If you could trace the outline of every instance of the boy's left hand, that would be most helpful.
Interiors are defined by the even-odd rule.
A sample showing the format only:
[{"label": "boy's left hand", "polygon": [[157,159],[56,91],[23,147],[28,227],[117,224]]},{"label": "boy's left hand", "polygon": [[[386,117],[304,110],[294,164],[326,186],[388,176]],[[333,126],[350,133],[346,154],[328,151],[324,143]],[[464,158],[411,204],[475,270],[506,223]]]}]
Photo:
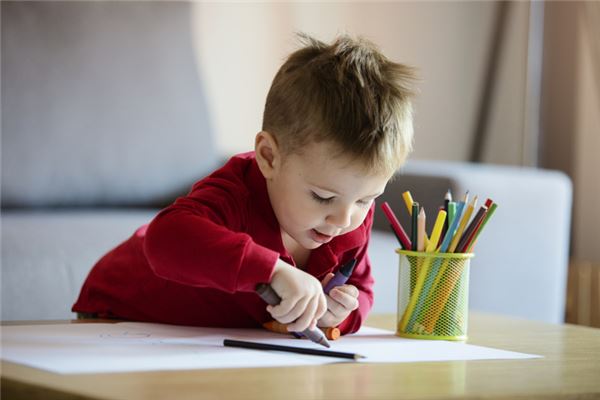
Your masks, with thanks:
[{"label": "boy's left hand", "polygon": [[[317,325],[320,327],[335,327],[345,320],[351,312],[358,308],[359,305],[358,300],[359,291],[355,286],[346,284],[340,286],[334,287],[326,297],[327,301],[327,312],[318,320]],[[324,287],[335,274],[330,273],[322,280],[322,284]]]}]

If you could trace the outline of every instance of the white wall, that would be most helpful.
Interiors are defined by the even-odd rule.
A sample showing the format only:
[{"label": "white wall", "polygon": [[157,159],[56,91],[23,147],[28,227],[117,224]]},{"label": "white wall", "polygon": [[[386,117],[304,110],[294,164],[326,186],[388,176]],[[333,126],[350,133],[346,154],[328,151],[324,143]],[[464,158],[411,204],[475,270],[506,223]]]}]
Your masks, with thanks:
[{"label": "white wall", "polygon": [[[293,32],[304,31],[328,42],[341,32],[365,36],[378,44],[389,58],[417,67],[421,76],[420,93],[415,104],[415,158],[432,159],[466,160],[469,156],[471,139],[491,38],[496,6],[490,2],[414,2],[382,3],[372,2],[350,3],[336,2],[332,3],[195,3],[196,48],[200,73],[206,86],[220,149],[227,154],[251,150],[255,133],[260,129],[264,102],[272,78],[287,54],[296,48]],[[514,164],[520,162],[522,136],[527,16],[527,4],[513,3],[500,74],[499,90],[495,103],[497,110],[491,115],[490,138],[485,152],[486,158],[497,163]]]}]

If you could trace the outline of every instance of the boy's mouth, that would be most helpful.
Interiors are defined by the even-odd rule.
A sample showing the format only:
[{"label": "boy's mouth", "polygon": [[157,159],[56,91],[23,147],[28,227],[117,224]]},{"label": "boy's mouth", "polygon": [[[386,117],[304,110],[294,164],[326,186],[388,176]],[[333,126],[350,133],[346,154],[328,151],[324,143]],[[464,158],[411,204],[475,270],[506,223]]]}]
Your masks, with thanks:
[{"label": "boy's mouth", "polygon": [[314,241],[321,243],[327,243],[333,239],[335,237],[332,235],[327,235],[320,232],[315,229],[313,229],[309,232],[311,232],[311,236]]}]

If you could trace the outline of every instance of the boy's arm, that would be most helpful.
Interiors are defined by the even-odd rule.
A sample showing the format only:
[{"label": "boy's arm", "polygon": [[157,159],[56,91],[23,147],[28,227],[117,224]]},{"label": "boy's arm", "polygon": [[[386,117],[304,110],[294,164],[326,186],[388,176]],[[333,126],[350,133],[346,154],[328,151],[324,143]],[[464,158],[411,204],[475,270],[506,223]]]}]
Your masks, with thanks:
[{"label": "boy's arm", "polygon": [[350,314],[338,327],[342,334],[353,333],[359,329],[372,307],[374,298],[372,287],[373,289],[374,280],[371,274],[371,264],[367,252],[368,246],[370,239],[374,209],[373,205],[366,218],[363,225],[367,239],[364,245],[359,248],[355,256],[357,260],[354,270],[350,278],[346,284],[355,286],[359,292],[358,299],[359,307]]},{"label": "boy's arm", "polygon": [[248,234],[237,231],[242,226],[246,210],[245,196],[233,182],[209,179],[195,188],[190,195],[180,198],[172,205],[160,212],[150,224],[146,234],[144,245],[144,253],[151,267],[158,276],[187,285],[202,287],[210,287],[232,293],[238,291],[253,291],[257,282],[269,282],[276,262],[279,257],[278,253],[256,243]]}]

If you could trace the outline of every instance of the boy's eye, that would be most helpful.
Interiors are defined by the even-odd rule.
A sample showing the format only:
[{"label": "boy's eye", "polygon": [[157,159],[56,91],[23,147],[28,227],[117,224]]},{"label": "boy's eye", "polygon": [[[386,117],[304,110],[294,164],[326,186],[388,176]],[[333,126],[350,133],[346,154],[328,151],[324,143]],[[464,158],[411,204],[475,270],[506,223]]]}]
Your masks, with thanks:
[{"label": "boy's eye", "polygon": [[311,191],[311,196],[312,194],[313,199],[320,203],[327,204],[325,203],[330,203],[334,198],[334,196],[328,198],[324,198]]},{"label": "boy's eye", "polygon": [[364,207],[365,208],[370,206],[374,199],[371,199],[367,200],[358,200],[357,203],[360,207]]}]

